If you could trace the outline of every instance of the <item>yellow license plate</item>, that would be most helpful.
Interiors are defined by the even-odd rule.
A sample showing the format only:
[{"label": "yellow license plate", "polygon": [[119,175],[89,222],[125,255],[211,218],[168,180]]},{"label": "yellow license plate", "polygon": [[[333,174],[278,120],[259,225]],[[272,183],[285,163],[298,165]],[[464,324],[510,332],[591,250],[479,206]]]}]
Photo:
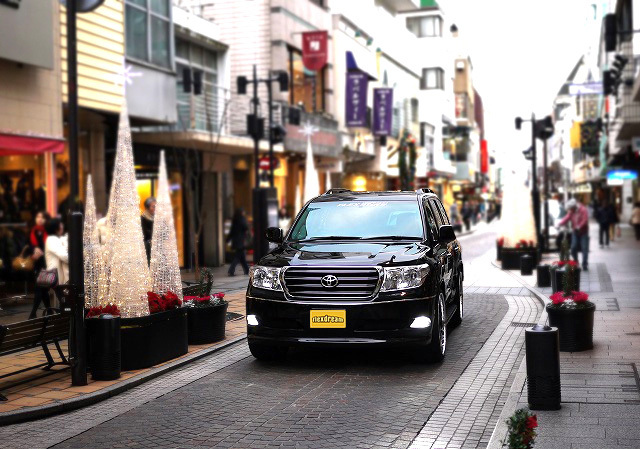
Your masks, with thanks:
[{"label": "yellow license plate", "polygon": [[310,310],[310,328],[346,328],[346,310]]}]

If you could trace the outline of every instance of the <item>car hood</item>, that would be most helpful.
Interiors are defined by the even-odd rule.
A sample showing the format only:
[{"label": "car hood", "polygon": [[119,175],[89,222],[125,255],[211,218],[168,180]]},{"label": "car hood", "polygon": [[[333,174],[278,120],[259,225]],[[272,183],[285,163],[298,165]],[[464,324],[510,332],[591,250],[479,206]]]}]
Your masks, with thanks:
[{"label": "car hood", "polygon": [[280,246],[267,255],[261,260],[261,264],[272,266],[287,266],[340,265],[390,265],[411,263],[423,259],[431,249],[427,246],[418,242],[395,242],[391,243],[375,242],[298,242],[294,243],[286,243]]}]

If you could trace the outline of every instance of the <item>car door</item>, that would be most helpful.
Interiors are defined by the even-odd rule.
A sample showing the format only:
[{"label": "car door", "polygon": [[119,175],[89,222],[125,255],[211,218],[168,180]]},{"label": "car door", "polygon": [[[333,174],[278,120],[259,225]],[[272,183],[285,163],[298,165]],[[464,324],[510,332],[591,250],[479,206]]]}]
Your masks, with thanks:
[{"label": "car door", "polygon": [[431,199],[425,201],[425,211],[427,215],[427,220],[431,220],[435,227],[435,231],[433,236],[434,240],[434,254],[440,265],[441,273],[441,278],[445,286],[445,298],[449,295],[451,276],[449,265],[449,257],[447,245],[441,243],[439,239],[439,227],[443,224],[441,216]]},{"label": "car door", "polygon": [[[450,280],[450,287],[452,292],[456,289],[457,285],[456,280],[456,276],[460,259],[460,249],[457,240],[447,243],[447,249],[449,262]],[[444,207],[439,199],[431,199],[438,210],[442,218],[443,224],[451,225],[448,216]]]}]

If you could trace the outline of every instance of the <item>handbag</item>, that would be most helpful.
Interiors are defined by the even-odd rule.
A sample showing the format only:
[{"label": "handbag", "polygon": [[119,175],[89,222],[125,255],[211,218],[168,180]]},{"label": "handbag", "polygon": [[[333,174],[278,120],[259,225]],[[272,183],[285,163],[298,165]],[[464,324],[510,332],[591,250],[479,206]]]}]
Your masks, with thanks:
[{"label": "handbag", "polygon": [[12,264],[12,269],[18,271],[33,271],[34,267],[34,260],[29,256],[25,256],[25,254],[29,248],[28,246],[25,246],[19,255],[13,259]]},{"label": "handbag", "polygon": [[41,288],[52,288],[58,285],[58,269],[52,269],[50,270],[43,270],[39,272],[36,281],[36,285]]}]

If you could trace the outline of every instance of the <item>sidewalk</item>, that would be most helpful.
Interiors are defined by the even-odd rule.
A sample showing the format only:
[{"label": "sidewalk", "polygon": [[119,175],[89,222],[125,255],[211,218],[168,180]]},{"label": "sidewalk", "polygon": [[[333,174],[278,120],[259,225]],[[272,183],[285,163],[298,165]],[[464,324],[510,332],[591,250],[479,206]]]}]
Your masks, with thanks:
[{"label": "sidewalk", "polygon": [[[622,237],[611,244],[609,249],[600,249],[597,240],[597,227],[592,224],[590,228],[591,247],[588,272],[583,272],[581,278],[581,289],[589,293],[591,301],[596,304],[593,350],[575,353],[560,353],[562,394],[562,408],[558,411],[536,411],[539,425],[536,449],[572,448],[606,449],[640,447],[640,379],[638,368],[640,361],[640,274],[640,242],[635,241],[632,228],[622,225]],[[524,373],[520,373],[512,388],[512,399],[503,412],[501,419],[506,419],[516,408],[527,407],[527,391]],[[519,272],[511,271],[523,284],[532,287],[547,302],[550,289],[535,289],[535,276],[521,276]],[[499,422],[489,447],[500,447],[499,443],[505,436],[506,428]],[[546,256],[545,263],[558,259],[553,256]],[[547,319],[545,313],[541,321]]]}]

